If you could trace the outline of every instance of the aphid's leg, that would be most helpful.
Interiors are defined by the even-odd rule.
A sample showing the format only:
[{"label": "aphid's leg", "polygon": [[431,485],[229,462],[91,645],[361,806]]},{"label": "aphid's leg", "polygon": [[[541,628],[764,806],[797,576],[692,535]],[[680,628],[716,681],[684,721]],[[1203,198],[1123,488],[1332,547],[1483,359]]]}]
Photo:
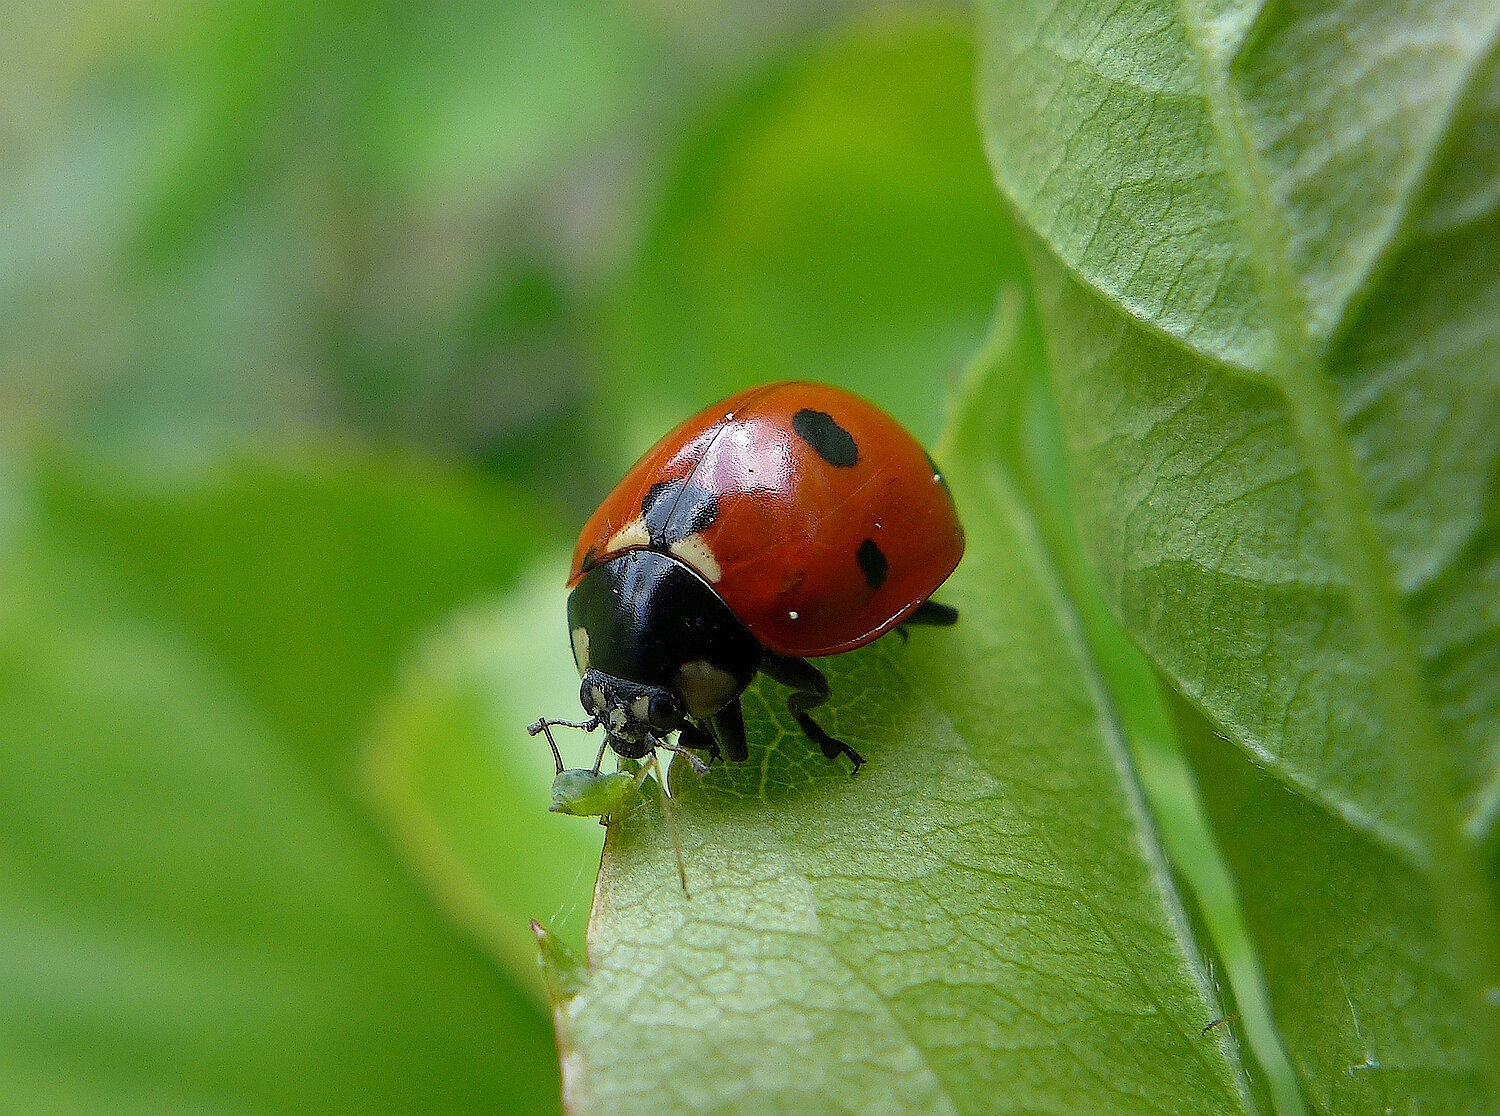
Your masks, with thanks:
[{"label": "aphid's leg", "polygon": [[824,674],[804,659],[778,656],[767,651],[761,662],[761,669],[774,680],[793,689],[793,693],[788,697],[788,708],[806,736],[819,745],[826,758],[835,759],[841,754],[850,757],[856,773],[865,760],[861,755],[845,743],[831,736],[812,720],[807,711],[822,705],[829,699],[831,692]]},{"label": "aphid's leg", "polygon": [[748,758],[748,749],[746,739],[741,702],[737,696],[712,717],[712,728],[730,761],[741,762]]},{"label": "aphid's leg", "polygon": [[592,770],[595,775],[599,774],[602,762],[609,745],[609,737],[607,733],[596,757]]},{"label": "aphid's leg", "polygon": [[559,776],[564,770],[564,764],[557,746],[550,732],[550,728],[545,720],[539,720],[527,728],[528,734],[533,736],[540,732],[544,734],[554,756],[556,767],[556,772]]},{"label": "aphid's leg", "polygon": [[675,824],[675,818],[670,795],[665,791],[664,776],[653,749],[648,765],[655,771],[659,802],[672,844],[682,890],[685,898],[690,900],[686,879],[685,867],[680,844]]},{"label": "aphid's leg", "polygon": [[600,719],[596,717],[586,721],[572,721],[542,718],[528,727],[528,734],[534,735],[545,730],[546,726],[570,727],[590,733],[600,725]]},{"label": "aphid's leg", "polygon": [[902,621],[902,625],[911,624],[934,626],[951,626],[956,623],[959,614],[955,608],[928,599]]},{"label": "aphid's leg", "polygon": [[684,747],[707,752],[712,760],[720,758],[721,754],[718,743],[710,734],[697,724],[691,721],[684,721],[679,731],[678,744]]},{"label": "aphid's leg", "polygon": [[551,725],[575,728],[590,732],[600,725],[598,719],[594,718],[586,722],[574,722],[541,718],[527,728],[528,734],[534,736],[540,733],[544,734],[554,756],[557,773],[561,774],[565,767],[558,748],[550,732]]}]

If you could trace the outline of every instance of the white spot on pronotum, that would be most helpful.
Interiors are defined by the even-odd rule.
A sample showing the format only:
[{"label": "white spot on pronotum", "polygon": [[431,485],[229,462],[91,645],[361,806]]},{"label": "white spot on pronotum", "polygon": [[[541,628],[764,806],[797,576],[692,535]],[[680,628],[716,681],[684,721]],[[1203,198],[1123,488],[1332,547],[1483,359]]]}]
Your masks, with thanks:
[{"label": "white spot on pronotum", "polygon": [[735,416],[735,412],[732,411],[725,414],[725,420],[732,420]]},{"label": "white spot on pronotum", "polygon": [[649,695],[641,695],[634,700],[631,705],[631,710],[635,718],[639,721],[643,721],[647,720],[649,711]]},{"label": "white spot on pronotum", "polygon": [[701,534],[694,534],[672,543],[669,549],[671,553],[693,568],[710,582],[718,582],[722,576],[722,571],[716,558]]},{"label": "white spot on pronotum", "polygon": [[586,627],[573,628],[571,635],[573,651],[578,671],[581,675],[588,670],[590,665],[589,654],[589,637]]},{"label": "white spot on pronotum", "polygon": [[799,618],[799,614],[796,610],[792,610],[788,612],[789,619],[796,620]]},{"label": "white spot on pronotum", "polygon": [[677,688],[690,712],[697,716],[708,716],[718,711],[740,687],[734,676],[705,660],[693,660],[682,665],[677,672]]},{"label": "white spot on pronotum", "polygon": [[615,532],[603,549],[606,554],[636,548],[648,548],[650,544],[650,535],[644,520],[639,516]]},{"label": "white spot on pronotum", "polygon": [[940,473],[933,473],[932,479],[934,483],[942,483],[942,477]]}]

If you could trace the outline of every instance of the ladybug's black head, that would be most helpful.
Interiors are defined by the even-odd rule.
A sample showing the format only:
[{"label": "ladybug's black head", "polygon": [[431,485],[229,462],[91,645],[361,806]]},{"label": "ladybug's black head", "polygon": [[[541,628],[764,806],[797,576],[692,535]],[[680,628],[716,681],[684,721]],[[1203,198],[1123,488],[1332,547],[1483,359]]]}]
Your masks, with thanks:
[{"label": "ladybug's black head", "polygon": [[682,724],[684,711],[678,698],[668,690],[661,687],[628,681],[595,669],[589,669],[584,672],[580,689],[580,699],[584,709],[602,725],[608,734],[610,746],[620,755],[632,759],[642,758],[665,736],[677,730]]},{"label": "ladybug's black head", "polygon": [[568,616],[575,661],[583,680],[579,696],[584,707],[609,733],[613,750],[628,758],[640,758],[659,740],[682,726],[684,715],[700,720],[710,717],[746,688],[759,668],[761,647],[702,576],[673,556],[637,549],[607,558],[583,576],[569,597]]}]

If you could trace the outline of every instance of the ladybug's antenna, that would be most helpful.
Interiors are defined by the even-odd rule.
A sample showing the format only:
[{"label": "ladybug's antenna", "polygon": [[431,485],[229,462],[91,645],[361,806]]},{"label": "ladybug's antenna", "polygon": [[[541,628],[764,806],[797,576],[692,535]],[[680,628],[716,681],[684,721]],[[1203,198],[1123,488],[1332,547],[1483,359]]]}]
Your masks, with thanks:
[{"label": "ladybug's antenna", "polygon": [[[561,774],[564,769],[564,764],[557,746],[550,731],[550,726],[568,727],[590,732],[597,728],[601,722],[597,716],[585,722],[578,722],[541,718],[527,727],[528,735],[534,736],[539,733],[544,734],[554,756],[557,773]],[[598,771],[597,761],[594,770]]]}]

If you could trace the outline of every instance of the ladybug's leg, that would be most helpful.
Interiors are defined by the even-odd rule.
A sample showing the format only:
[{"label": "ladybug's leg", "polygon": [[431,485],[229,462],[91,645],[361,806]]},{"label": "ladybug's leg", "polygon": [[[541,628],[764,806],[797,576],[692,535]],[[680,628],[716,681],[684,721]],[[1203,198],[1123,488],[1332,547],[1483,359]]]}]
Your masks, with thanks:
[{"label": "ladybug's leg", "polygon": [[825,703],[832,694],[824,674],[804,659],[779,656],[768,652],[762,658],[761,669],[774,680],[794,690],[788,698],[788,709],[806,736],[818,745],[827,758],[834,759],[842,754],[851,758],[855,773],[865,761],[861,755],[845,743],[831,736],[808,716],[809,711]]},{"label": "ladybug's leg", "polygon": [[903,645],[910,639],[906,626],[912,624],[930,626],[950,626],[956,623],[958,616],[957,609],[929,600],[924,602],[898,625],[894,631],[901,637]]},{"label": "ladybug's leg", "polygon": [[902,624],[914,624],[932,626],[950,626],[956,623],[959,613],[955,608],[928,599],[903,620]]},{"label": "ladybug's leg", "polygon": [[721,755],[719,745],[712,735],[694,722],[685,720],[679,731],[678,742],[680,746],[700,751],[706,751],[712,759],[718,759]]},{"label": "ladybug's leg", "polygon": [[712,721],[712,728],[730,761],[741,762],[748,758],[748,753],[742,709],[740,700],[737,696],[714,715]]},{"label": "ladybug's leg", "polygon": [[709,769],[707,765],[679,741],[675,743],[660,739],[657,746],[674,753],[682,755],[699,777],[707,774]]}]

